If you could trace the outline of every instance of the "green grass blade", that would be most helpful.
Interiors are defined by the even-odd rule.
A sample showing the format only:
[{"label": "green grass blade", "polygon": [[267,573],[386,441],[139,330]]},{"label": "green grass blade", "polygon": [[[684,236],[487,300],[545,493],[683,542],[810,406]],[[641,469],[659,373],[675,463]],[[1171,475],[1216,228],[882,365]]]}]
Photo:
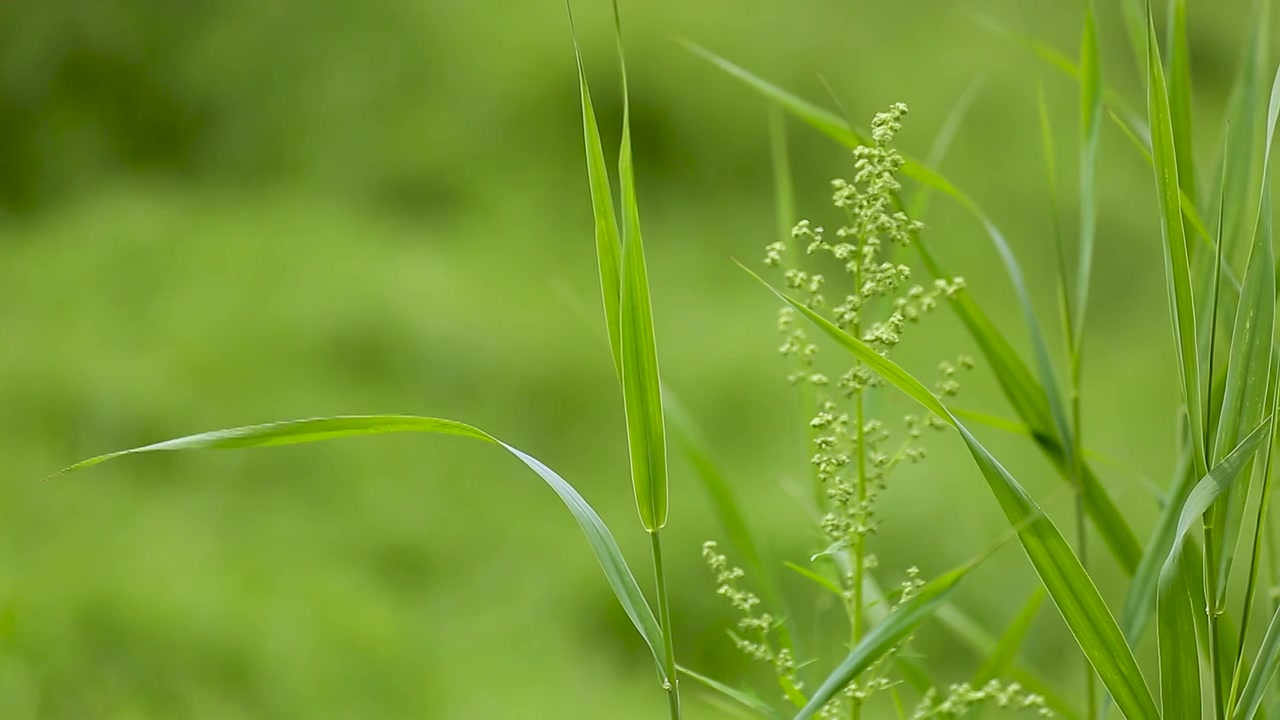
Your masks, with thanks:
[{"label": "green grass blade", "polygon": [[1253,669],[1250,673],[1232,715],[1233,720],[1249,720],[1255,717],[1266,695],[1267,688],[1280,664],[1280,606],[1277,606],[1265,634]]},{"label": "green grass blade", "polygon": [[786,134],[785,117],[777,107],[771,107],[769,113],[770,143],[774,188],[775,215],[777,238],[790,246],[791,231],[796,218],[793,180]]},{"label": "green grass blade", "polygon": [[1146,72],[1146,14],[1144,9],[1143,0],[1122,0],[1121,5],[1124,14],[1125,26],[1130,46],[1133,53],[1137,68],[1140,74]]},{"label": "green grass blade", "polygon": [[1194,566],[1189,567],[1186,558],[1182,558],[1166,577],[1162,577],[1157,617],[1159,648],[1161,697],[1164,720],[1199,720],[1202,702],[1197,645],[1197,625],[1187,576],[1195,574]]},{"label": "green grass blade", "polygon": [[836,583],[828,578],[810,569],[791,562],[785,562],[784,566],[792,570],[801,576],[813,582],[822,588],[834,594],[836,597],[843,598],[844,594],[844,590]]},{"label": "green grass blade", "polygon": [[995,648],[988,655],[976,673],[972,682],[974,687],[980,687],[988,681],[1003,675],[1012,669],[1018,653],[1043,602],[1045,595],[1044,587],[1037,587],[1001,636]]},{"label": "green grass blade", "polygon": [[668,519],[667,454],[659,371],[648,279],[641,233],[630,134],[630,116],[625,64],[622,68],[623,100],[623,125],[618,165],[622,211],[622,243],[620,325],[621,373],[634,488],[642,524],[651,533],[663,527]]},{"label": "green grass blade", "polygon": [[[926,157],[926,164],[931,167],[938,167],[950,149],[966,116],[971,109],[982,85],[982,78],[976,78],[969,84],[961,95],[952,105],[944,121],[935,135]],[[914,218],[919,218],[925,215],[931,195],[931,188],[922,185],[912,198],[907,216]]]},{"label": "green grass blade", "polygon": [[[1179,518],[1173,541],[1162,567],[1160,581],[1160,605],[1157,612],[1161,635],[1162,687],[1171,688],[1176,702],[1185,702],[1191,664],[1197,635],[1191,608],[1192,599],[1183,597],[1190,591],[1186,577],[1193,573],[1194,563],[1184,562],[1183,549],[1187,536],[1197,520],[1203,516],[1248,466],[1262,441],[1270,433],[1272,421],[1269,417],[1246,437],[1192,489],[1179,511]],[[1210,653],[1232,658],[1235,651],[1235,640],[1224,636],[1221,645]],[[1231,682],[1231,667],[1210,666],[1209,671],[1215,674],[1215,681]],[[1195,599],[1197,604],[1208,602],[1212,598],[1203,597]]]},{"label": "green grass blade", "polygon": [[1179,518],[1172,544],[1165,558],[1162,574],[1175,572],[1177,562],[1188,533],[1195,523],[1236,480],[1248,463],[1271,428],[1272,419],[1268,417],[1241,440],[1239,444],[1196,484],[1179,510]]},{"label": "green grass blade", "polygon": [[1097,589],[1062,535],[1025,490],[960,421],[925,386],[899,366],[840,329],[804,304],[775,289],[752,272],[746,271],[809,320],[833,340],[856,356],[881,377],[955,427],[959,432],[1011,526],[1015,528],[1025,551],[1080,647],[1122,711],[1130,718],[1158,718],[1156,706],[1131,650]]},{"label": "green grass blade", "polygon": [[[589,186],[595,225],[596,249],[603,302],[611,353],[617,375],[621,378],[620,311],[621,289],[621,240],[610,187],[609,176],[598,125],[592,102],[576,31],[572,31],[578,71]],[[570,10],[570,22],[572,30],[572,14]]]},{"label": "green grass blade", "polygon": [[679,673],[701,684],[720,695],[729,699],[744,708],[751,711],[760,717],[778,720],[784,717],[776,709],[761,699],[753,693],[742,691],[682,666],[676,666]]},{"label": "green grass blade", "polygon": [[948,573],[926,584],[918,593],[888,616],[885,620],[871,629],[811,696],[808,704],[795,715],[795,720],[808,720],[869,666],[908,637],[946,601],[973,567],[967,566]]},{"label": "green grass blade", "polygon": [[1160,60],[1153,19],[1148,12],[1148,38],[1147,67],[1149,120],[1152,138],[1154,167],[1160,204],[1166,279],[1185,409],[1189,420],[1197,474],[1204,474],[1207,468],[1206,438],[1197,342],[1195,313],[1185,229],[1180,174],[1175,146],[1175,135],[1169,97]]},{"label": "green grass blade", "polygon": [[[1060,418],[1065,417],[1058,399],[1059,412],[1055,415],[1049,398],[1058,396],[1057,387],[1047,391],[1021,361],[1008,342],[968,296],[961,293],[951,303],[974,338],[1016,413],[1037,434],[1037,443],[1067,480],[1069,449],[1054,432]],[[751,87],[795,116],[848,147],[857,147],[865,139],[838,116],[799,98],[703,48],[686,42],[691,51]],[[1127,575],[1135,570],[1142,554],[1141,547],[1127,521],[1088,467],[1081,463],[1086,510],[1106,544]],[[1016,289],[1021,287],[1020,300],[1027,298],[1020,270],[1004,238],[975,202],[944,177],[917,161],[907,158],[902,172],[929,187],[949,195],[977,217],[999,251]],[[1039,366],[1052,374],[1043,340],[1034,341],[1040,333],[1028,301],[1023,304],[1025,317],[1029,318]],[[913,242],[929,272],[936,277],[949,277],[924,243],[914,237]]]},{"label": "green grass blade", "polygon": [[1246,222],[1251,215],[1249,202],[1256,197],[1259,185],[1262,153],[1259,146],[1261,125],[1260,105],[1262,96],[1261,80],[1268,60],[1266,34],[1269,27],[1270,0],[1255,0],[1250,23],[1252,27],[1228,98],[1227,127],[1224,133],[1230,153],[1225,153],[1222,161],[1225,177],[1225,199],[1216,210],[1225,218],[1225,236],[1227,240],[1227,258],[1237,258],[1236,251],[1242,241],[1249,241]]},{"label": "green grass blade", "polygon": [[[785,598],[780,590],[774,563],[765,544],[758,541],[728,480],[712,457],[699,429],[682,405],[668,390],[665,394],[665,415],[671,426],[677,444],[693,468],[695,477],[699,480],[710,497],[715,514],[736,557],[740,559],[758,584],[765,599],[775,611],[787,615]],[[777,627],[782,646],[794,651],[794,644],[786,624]]]},{"label": "green grass blade", "polygon": [[1197,205],[1198,199],[1192,138],[1192,103],[1189,50],[1187,35],[1186,0],[1170,0],[1171,13],[1169,32],[1169,48],[1168,94],[1178,172],[1179,185],[1190,199],[1193,206]]},{"label": "green grass blade", "polygon": [[667,391],[665,405],[666,415],[676,441],[712,500],[712,506],[718,520],[735,555],[761,583],[773,586],[772,573],[765,559],[765,553],[755,537],[729,482],[710,454],[701,433],[681,403]]},{"label": "green grass blade", "polygon": [[601,518],[571,485],[543,463],[478,428],[459,422],[445,419],[398,415],[344,416],[296,420],[233,428],[198,434],[93,457],[66,468],[63,473],[85,468],[128,455],[153,452],[207,449],[237,449],[307,443],[347,437],[409,432],[454,435],[496,444],[504,448],[537,474],[556,493],[581,527],[619,602],[652,651],[661,679],[666,683],[667,675],[663,669],[663,645],[662,632],[653,613],[611,533]]},{"label": "green grass blade", "polygon": [[800,98],[775,85],[764,80],[731,62],[696,44],[688,41],[682,41],[686,48],[726,73],[754,88],[764,96],[800,119],[850,147],[861,144],[862,138],[849,127],[845,120],[838,115]]},{"label": "green grass blade", "polygon": [[[1074,311],[1072,307],[1070,285],[1067,268],[1066,249],[1062,236],[1059,219],[1059,196],[1057,182],[1057,162],[1051,120],[1042,83],[1037,82],[1037,104],[1044,166],[1046,171],[1054,251],[1058,276],[1056,285],[1058,293],[1058,304],[1065,344],[1072,356],[1073,371],[1071,377],[1074,383],[1075,349]],[[1068,460],[1074,459],[1079,453],[1072,453]]]},{"label": "green grass blade", "polygon": [[[1227,381],[1217,442],[1218,448],[1223,449],[1238,441],[1242,429],[1255,426],[1266,413],[1269,373],[1261,368],[1271,368],[1275,308],[1275,268],[1270,237],[1259,234],[1251,253],[1236,317],[1227,372]],[[1215,560],[1218,565],[1215,608],[1224,603],[1231,566],[1242,525],[1248,491],[1248,481],[1231,487],[1223,501],[1215,507],[1214,523],[1221,529],[1220,555]]]},{"label": "green grass blade", "polygon": [[[1270,150],[1280,110],[1280,71],[1278,69],[1269,105],[1262,165],[1263,182],[1259,190],[1257,206],[1259,213],[1253,222],[1253,238],[1234,325],[1217,444],[1219,451],[1237,442],[1241,428],[1254,426],[1266,413],[1271,379],[1268,372],[1260,372],[1259,368],[1270,370],[1274,341],[1275,303],[1276,288],[1274,252],[1269,227],[1265,233],[1259,223],[1266,195]],[[1248,479],[1229,489],[1223,502],[1214,507],[1213,524],[1219,531],[1218,557],[1210,559],[1216,563],[1214,608],[1221,608],[1225,602],[1230,572],[1243,523],[1249,491]]]},{"label": "green grass blade", "polygon": [[1136,646],[1146,630],[1156,599],[1160,573],[1177,531],[1180,509],[1196,480],[1188,449],[1182,453],[1167,500],[1138,567],[1127,590],[1121,616],[1121,626],[1130,644]]},{"label": "green grass blade", "polygon": [[[1080,56],[1080,94],[1081,114],[1080,169],[1080,232],[1074,303],[1070,316],[1075,333],[1075,344],[1072,349],[1073,357],[1080,358],[1097,227],[1096,190],[1096,162],[1099,144],[1102,109],[1102,83],[1092,2],[1087,2],[1084,28],[1082,34]],[[1078,361],[1075,365],[1078,374],[1079,365]]]}]

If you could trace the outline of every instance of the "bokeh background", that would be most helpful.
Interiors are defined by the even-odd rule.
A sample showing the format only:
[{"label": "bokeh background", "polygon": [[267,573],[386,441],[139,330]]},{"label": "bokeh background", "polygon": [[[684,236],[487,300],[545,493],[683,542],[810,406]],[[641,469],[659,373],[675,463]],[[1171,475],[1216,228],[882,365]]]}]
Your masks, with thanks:
[{"label": "bokeh background", "polygon": [[[87,455],[214,427],[337,413],[402,412],[462,418],[540,457],[579,487],[611,525],[647,586],[650,570],[629,487],[620,401],[602,332],[571,39],[562,2],[67,0],[13,0],[0,4],[0,637],[0,718],[654,718],[665,712],[649,661],[564,508],[524,467],[491,448],[447,438],[385,437],[262,451],[142,457],[43,483],[49,472]],[[1054,325],[1053,229],[1037,132],[1035,84],[1043,83],[1057,125],[1063,233],[1074,238],[1075,85],[973,20],[980,13],[1074,55],[1082,16],[1075,2],[624,1],[639,181],[664,378],[704,429],[710,447],[779,557],[803,561],[816,542],[793,486],[806,473],[803,422],[776,349],[775,302],[729,261],[756,262],[774,235],[766,107],[754,94],[685,51],[674,39],[684,36],[828,106],[827,83],[860,123],[895,100],[911,105],[902,147],[923,156],[954,103],[976,81],[982,85],[942,169],[989,210],[1022,259],[1041,315]],[[1150,170],[1110,124],[1102,140],[1101,220],[1085,383],[1087,446],[1108,458],[1103,477],[1140,532],[1151,528],[1154,494],[1171,472],[1176,393]],[[1005,521],[953,436],[934,437],[929,462],[896,477],[875,542],[887,584],[911,564],[932,577],[968,559],[1005,533]],[[737,684],[761,678],[723,633],[733,621],[699,556],[702,540],[719,536],[706,495],[677,456],[667,545],[682,663]],[[1246,0],[1190,4],[1197,130],[1205,166],[1216,157],[1223,105],[1245,32]],[[1023,351],[1026,334],[994,251],[969,215],[938,198],[925,218],[934,247]],[[1019,549],[998,553],[961,592],[956,604],[997,634],[1035,585]],[[801,214],[831,224],[828,179],[851,171],[848,152],[794,122],[789,129]],[[615,142],[621,113],[607,1],[578,0],[574,9],[608,143]],[[1021,661],[1074,697],[1081,666],[1054,611],[1046,605]],[[1023,439],[987,430],[982,437],[1067,528],[1071,502],[1047,465]],[[909,337],[896,357],[928,378],[938,361],[975,348],[946,311]],[[1105,78],[1141,108],[1141,88],[1117,9],[1100,2]],[[966,678],[977,662],[961,642],[935,623],[916,647],[940,679]],[[965,378],[964,407],[1011,415],[982,366]],[[724,709],[687,684],[690,718],[726,717]],[[1115,566],[1099,553],[1094,564],[1108,598],[1120,599]],[[911,407],[887,394],[881,410],[890,419]],[[786,589],[797,601],[813,593],[798,576]]]}]

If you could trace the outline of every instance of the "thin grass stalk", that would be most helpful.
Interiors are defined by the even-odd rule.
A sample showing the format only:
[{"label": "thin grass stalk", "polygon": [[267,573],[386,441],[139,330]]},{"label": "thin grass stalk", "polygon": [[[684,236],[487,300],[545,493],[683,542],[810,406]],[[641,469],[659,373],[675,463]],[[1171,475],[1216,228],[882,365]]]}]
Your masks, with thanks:
[{"label": "thin grass stalk", "polygon": [[[853,562],[853,598],[851,610],[851,647],[857,647],[863,636],[863,615],[866,538],[865,533],[859,533],[855,542]],[[857,496],[860,508],[865,508],[867,493],[866,455],[865,440],[865,408],[864,399],[866,388],[856,392],[855,404],[856,441],[857,449],[857,480],[856,484]],[[850,720],[859,720],[861,713],[861,703],[855,698],[851,703]],[[854,274],[854,288],[862,287],[861,263]],[[855,337],[861,337],[861,322],[859,318],[853,323],[852,332]],[[862,366],[860,361],[855,363],[855,367]]]},{"label": "thin grass stalk", "polygon": [[674,647],[674,634],[671,621],[670,607],[660,539],[660,531],[654,530],[650,535],[657,593],[659,623],[662,629],[664,658],[667,679],[662,684],[667,693],[670,716],[671,720],[681,720],[682,716],[678,677]]}]

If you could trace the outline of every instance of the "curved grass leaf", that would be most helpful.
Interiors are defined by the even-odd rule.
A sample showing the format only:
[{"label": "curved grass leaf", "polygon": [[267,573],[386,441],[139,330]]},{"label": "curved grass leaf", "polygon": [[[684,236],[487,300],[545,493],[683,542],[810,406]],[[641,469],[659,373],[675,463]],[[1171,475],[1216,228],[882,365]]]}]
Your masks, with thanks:
[{"label": "curved grass leaf", "polygon": [[1256,427],[1219,463],[1196,484],[1179,510],[1178,521],[1171,546],[1164,560],[1162,575],[1176,573],[1176,566],[1187,535],[1194,524],[1234,482],[1248,463],[1271,428],[1272,418],[1268,417]]},{"label": "curved grass leaf", "polygon": [[1130,718],[1159,718],[1159,713],[1131,650],[1099,592],[1062,535],[1025,490],[960,421],[917,379],[861,341],[844,332],[807,306],[775,288],[744,267],[746,271],[883,378],[957,429],[1011,526],[1016,529],[1023,548],[1080,647],[1122,711]]},{"label": "curved grass leaf", "polygon": [[811,696],[807,705],[795,715],[795,720],[806,720],[814,715],[862,672],[909,636],[945,602],[973,567],[967,566],[950,572],[928,583],[913,597],[893,612],[882,622],[871,629],[857,644],[850,653]]},{"label": "curved grass leaf", "polygon": [[[1280,663],[1280,605],[1272,616],[1259,650],[1256,663],[1243,688],[1232,715],[1233,720],[1250,720],[1256,716],[1266,695],[1267,689]],[[1274,711],[1271,716],[1276,716]]]},{"label": "curved grass leaf", "polygon": [[1045,592],[1043,587],[1037,587],[1001,636],[996,646],[988,655],[976,673],[972,682],[973,687],[981,687],[988,681],[1001,676],[1012,668],[1017,655],[1044,600]]},{"label": "curved grass leaf", "polygon": [[1164,720],[1200,720],[1202,699],[1197,648],[1196,619],[1189,587],[1189,576],[1195,576],[1195,568],[1184,555],[1166,576],[1162,576],[1157,616],[1162,707]]},{"label": "curved grass leaf", "polygon": [[402,415],[374,415],[370,416],[343,416],[286,421],[207,432],[93,457],[66,468],[63,473],[82,469],[128,455],[143,453],[205,449],[237,449],[307,443],[347,437],[408,432],[441,434],[465,437],[501,446],[541,477],[567,507],[583,531],[620,604],[653,653],[659,675],[664,683],[669,680],[664,668],[662,630],[613,537],[604,522],[582,496],[566,481],[540,461],[478,428],[459,422],[445,419]]},{"label": "curved grass leaf", "polygon": [[[1067,462],[1071,450],[1054,431],[1058,423],[1049,398],[1058,394],[1058,389],[1042,386],[1017,356],[1010,344],[968,296],[962,293],[952,300],[951,304],[977,343],[1001,388],[1019,416],[1036,434],[1037,444],[1067,479],[1071,478]],[[800,98],[697,45],[685,42],[690,50],[838,142],[852,148],[864,143],[865,138],[838,116]],[[1108,547],[1126,574],[1133,574],[1142,555],[1136,536],[1087,464],[1080,464],[1086,511]],[[1020,270],[1003,237],[972,199],[935,171],[908,157],[902,169],[904,174],[955,199],[978,218],[996,246],[1016,286],[1023,286]],[[927,245],[917,239],[913,241],[927,269],[936,277],[950,277],[928,250]],[[1039,341],[1038,365],[1052,375],[1047,362],[1048,355]],[[1027,302],[1023,314],[1031,320],[1033,340],[1039,333]],[[1027,297],[1024,289],[1019,299]]]},{"label": "curved grass leaf", "polygon": [[773,720],[780,720],[784,716],[770,705],[754,694],[734,688],[683,666],[677,666],[678,672],[708,688],[761,717]]},{"label": "curved grass leaf", "polygon": [[[712,458],[700,431],[683,406],[669,391],[664,393],[666,417],[670,422],[678,445],[693,468],[695,476],[703,485],[711,499],[714,512],[735,554],[744,564],[761,589],[764,598],[775,611],[787,616],[785,599],[779,588],[773,561],[765,544],[757,540],[727,478]],[[798,657],[787,624],[782,624],[777,627],[780,643]]]},{"label": "curved grass leaf", "polygon": [[1178,525],[1180,509],[1196,480],[1190,457],[1190,448],[1185,448],[1181,456],[1168,497],[1156,526],[1146,546],[1141,562],[1129,585],[1121,614],[1121,627],[1130,644],[1136,646],[1141,639],[1148,625],[1155,604],[1161,570],[1173,544]]},{"label": "curved grass leaf", "polygon": [[[1194,487],[1180,509],[1177,528],[1161,571],[1157,612],[1161,666],[1161,686],[1165,717],[1192,720],[1199,717],[1201,704],[1199,662],[1197,651],[1197,625],[1190,587],[1196,580],[1195,565],[1182,552],[1187,535],[1197,519],[1203,517],[1224,492],[1233,485],[1251,461],[1262,440],[1269,435],[1271,422],[1270,417],[1256,428]],[[1209,671],[1221,675],[1217,667]]]}]

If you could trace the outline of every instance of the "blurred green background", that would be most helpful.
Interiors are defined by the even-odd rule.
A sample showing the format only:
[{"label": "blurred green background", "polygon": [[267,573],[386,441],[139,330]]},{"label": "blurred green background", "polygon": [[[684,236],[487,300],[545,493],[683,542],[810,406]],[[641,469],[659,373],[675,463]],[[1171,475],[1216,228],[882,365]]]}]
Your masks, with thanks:
[{"label": "blurred green background", "polygon": [[[275,450],[136,458],[44,484],[47,473],[87,455],[214,427],[335,413],[402,412],[452,417],[477,424],[539,457],[575,483],[610,524],[646,585],[651,574],[629,487],[621,409],[601,323],[572,48],[562,2],[63,0],[11,0],[0,5],[0,573],[0,718],[653,718],[664,712],[647,653],[613,599],[571,518],[531,473],[490,447],[431,437],[385,437]],[[942,169],[987,208],[1021,256],[1043,318],[1055,318],[1052,224],[1036,126],[1035,83],[1043,82],[1056,118],[1062,188],[1074,188],[1075,85],[971,19],[978,12],[1074,55],[1082,18],[1076,2],[624,1],[640,189],[664,378],[703,426],[712,449],[782,558],[804,560],[815,540],[789,482],[807,473],[802,418],[775,349],[774,302],[729,260],[756,262],[774,235],[766,108],[760,99],[677,45],[685,36],[811,99],[828,104],[824,78],[860,123],[898,99],[911,106],[901,146],[922,156],[954,103],[977,78],[983,85]],[[1103,478],[1144,535],[1172,464],[1176,392],[1149,168],[1110,124],[1102,137],[1101,221],[1086,374],[1086,444],[1111,458]],[[929,578],[967,560],[1005,532],[1005,522],[954,436],[934,438],[929,462],[896,478],[875,543],[888,584],[914,563]],[[719,536],[708,502],[684,462],[676,458],[668,550],[681,662],[735,683],[759,677],[722,632],[733,620],[698,555],[703,539]],[[1246,0],[1190,4],[1200,149],[1218,147],[1222,109],[1244,34]],[[931,243],[1023,350],[1025,333],[994,251],[970,216],[939,198],[925,218]],[[997,633],[1035,585],[1019,549],[1007,548],[963,589],[957,604]],[[806,128],[789,126],[801,214],[831,223],[828,179],[851,172],[848,153]],[[578,0],[575,10],[607,142],[615,141],[620,110],[607,1]],[[992,448],[1068,528],[1071,501],[1043,459],[1023,439],[986,430]],[[1023,660],[1073,697],[1081,666],[1053,610],[1045,606]],[[937,362],[975,349],[946,311],[907,339],[896,357],[929,379]],[[1105,77],[1141,109],[1141,90],[1117,9],[1100,2]],[[917,645],[940,679],[966,678],[976,659],[936,623]],[[1010,415],[982,366],[965,381],[963,407]],[[725,711],[688,684],[689,717],[723,717]],[[1112,561],[1096,552],[1100,583],[1113,602],[1122,588]],[[1074,238],[1075,195],[1067,190],[1060,222]],[[911,406],[886,395],[883,413],[891,419]]]}]

